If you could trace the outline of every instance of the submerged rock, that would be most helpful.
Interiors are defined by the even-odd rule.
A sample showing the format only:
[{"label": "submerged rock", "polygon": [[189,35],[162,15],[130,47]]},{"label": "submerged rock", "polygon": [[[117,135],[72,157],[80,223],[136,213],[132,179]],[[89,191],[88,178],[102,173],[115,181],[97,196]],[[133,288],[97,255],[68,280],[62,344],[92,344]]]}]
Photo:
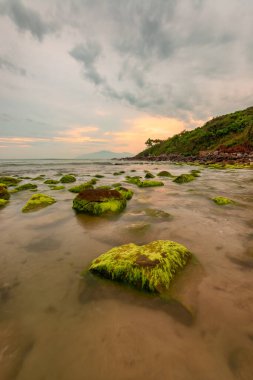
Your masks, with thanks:
[{"label": "submerged rock", "polygon": [[222,205],[235,204],[235,201],[234,201],[230,199],[225,197],[220,196],[218,197],[212,198],[213,201],[218,205]]},{"label": "submerged rock", "polygon": [[196,178],[197,177],[192,174],[181,174],[181,175],[177,177],[172,181],[177,183],[180,184],[187,183],[192,181],[196,179]]},{"label": "submerged rock", "polygon": [[76,181],[76,178],[72,175],[63,175],[65,176],[61,177],[60,182],[63,183],[71,183]]},{"label": "submerged rock", "polygon": [[91,263],[89,270],[94,273],[110,279],[120,281],[141,289],[161,293],[169,288],[171,282],[179,271],[186,265],[191,255],[188,249],[182,245],[172,241],[158,240],[142,246],[139,246],[132,243],[113,248],[107,252],[101,255]]},{"label": "submerged rock", "polygon": [[[3,200],[8,201],[10,197],[10,195],[7,188],[7,185],[3,184],[5,183],[0,183],[0,199]],[[3,202],[2,202],[3,204],[5,203]]]},{"label": "submerged rock", "polygon": [[122,211],[126,206],[126,199],[121,195],[119,191],[115,190],[93,189],[89,189],[83,191],[79,193],[73,201],[73,207],[76,211],[92,215],[100,215],[105,213],[110,212],[116,213]]},{"label": "submerged rock", "polygon": [[22,212],[25,212],[36,211],[40,209],[48,206],[56,202],[55,199],[47,195],[43,194],[34,194],[28,201],[24,207],[23,206]]}]

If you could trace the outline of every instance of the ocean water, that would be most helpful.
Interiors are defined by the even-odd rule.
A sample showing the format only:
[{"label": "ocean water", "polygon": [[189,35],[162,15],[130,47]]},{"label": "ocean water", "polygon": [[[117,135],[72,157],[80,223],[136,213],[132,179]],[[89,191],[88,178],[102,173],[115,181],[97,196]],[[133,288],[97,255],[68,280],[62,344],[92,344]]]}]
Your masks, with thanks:
[{"label": "ocean water", "polygon": [[[0,380],[130,380],[134,379],[195,380],[252,380],[253,370],[253,170],[222,170],[202,169],[200,177],[188,184],[178,185],[168,178],[163,178],[164,186],[155,188],[140,188],[123,182],[126,175],[144,175],[144,169],[156,174],[163,169],[177,175],[190,172],[194,167],[163,163],[150,163],[115,161],[55,160],[0,160],[0,174],[33,178],[44,174],[44,179],[38,180],[24,179],[22,183],[30,182],[38,184],[38,191],[54,196],[57,202],[51,206],[36,212],[24,214],[20,210],[34,192],[24,191],[12,194],[9,204],[0,211]],[[173,240],[185,245],[196,256],[196,263],[188,267],[173,285],[170,302],[88,274],[83,279],[80,275],[95,257],[115,246],[127,243],[145,244],[156,239]],[[42,182],[46,179],[59,179],[62,174],[76,174],[77,183],[87,181],[97,174],[105,175],[98,182],[98,186],[120,182],[134,191],[134,196],[122,213],[115,216],[94,217],[76,214],[72,208],[72,201],[75,195],[67,190],[74,184],[67,184],[64,190],[54,191]],[[210,199],[215,196],[226,196],[236,201],[236,205],[219,207]],[[119,171],[125,172],[118,176],[112,174]]]}]

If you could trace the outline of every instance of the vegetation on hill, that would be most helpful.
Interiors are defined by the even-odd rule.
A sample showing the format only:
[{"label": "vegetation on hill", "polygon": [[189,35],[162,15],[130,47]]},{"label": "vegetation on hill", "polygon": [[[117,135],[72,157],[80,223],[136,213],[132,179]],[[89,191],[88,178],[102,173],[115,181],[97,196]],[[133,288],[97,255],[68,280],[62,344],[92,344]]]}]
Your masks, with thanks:
[{"label": "vegetation on hill", "polygon": [[222,116],[216,117],[209,121],[203,126],[190,131],[184,131],[166,140],[153,145],[137,155],[136,158],[151,156],[157,156],[163,154],[181,154],[185,156],[197,155],[202,151],[210,151],[210,152],[218,150],[225,151],[238,151],[245,152],[253,150],[253,106],[246,109]]}]

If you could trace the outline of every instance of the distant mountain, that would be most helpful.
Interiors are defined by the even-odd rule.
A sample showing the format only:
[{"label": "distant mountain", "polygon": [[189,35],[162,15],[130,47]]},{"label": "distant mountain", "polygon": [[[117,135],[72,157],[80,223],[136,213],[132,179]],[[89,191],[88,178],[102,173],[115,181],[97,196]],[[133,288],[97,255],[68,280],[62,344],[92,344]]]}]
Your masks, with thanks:
[{"label": "distant mountain", "polygon": [[139,153],[135,158],[142,158],[150,156],[154,156],[174,154],[180,154],[184,156],[198,155],[202,152],[212,152],[216,151],[231,152],[238,152],[253,151],[253,106],[246,109],[222,116],[216,117],[209,121],[203,126],[190,131],[184,131],[164,141],[159,141],[159,143],[152,144],[152,139],[151,143],[152,146]]},{"label": "distant mountain", "polygon": [[89,153],[78,156],[77,159],[105,159],[120,158],[129,157],[133,156],[133,154],[128,152],[124,152],[120,153],[109,151],[96,151],[98,152]]}]

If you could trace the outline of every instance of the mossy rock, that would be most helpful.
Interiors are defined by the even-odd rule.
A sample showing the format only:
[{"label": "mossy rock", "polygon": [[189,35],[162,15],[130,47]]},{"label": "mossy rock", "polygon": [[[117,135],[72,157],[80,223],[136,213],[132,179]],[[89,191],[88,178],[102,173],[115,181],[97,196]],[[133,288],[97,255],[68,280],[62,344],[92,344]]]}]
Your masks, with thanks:
[{"label": "mossy rock", "polygon": [[121,183],[115,183],[110,186],[113,188],[120,187],[121,185]]},{"label": "mossy rock", "polygon": [[88,182],[83,183],[79,185],[73,187],[69,189],[67,189],[71,192],[75,193],[79,193],[87,189],[93,189],[93,186],[92,181],[88,181]]},{"label": "mossy rock", "polygon": [[190,251],[182,245],[172,241],[158,240],[142,246],[139,246],[132,243],[113,248],[107,252],[99,256],[97,259],[93,260],[89,269],[93,273],[98,274],[106,278],[123,282],[128,284],[136,288],[154,292],[162,293],[169,289],[171,283],[177,274],[187,263],[191,256]]},{"label": "mossy rock", "polygon": [[222,205],[235,204],[235,202],[234,201],[230,199],[225,197],[220,196],[218,197],[212,198],[213,201],[218,205]]},{"label": "mossy rock", "polygon": [[37,185],[35,184],[27,183],[16,187],[15,190],[15,192],[27,190],[35,190],[37,189]]},{"label": "mossy rock", "polygon": [[145,208],[145,213],[147,216],[156,218],[161,219],[171,219],[172,217],[172,215],[162,210],[157,209],[147,208],[146,210]]},{"label": "mossy rock", "polygon": [[170,177],[170,178],[174,177],[170,172],[166,171],[162,171],[158,173],[157,176],[166,177]]},{"label": "mossy rock", "polygon": [[60,181],[58,180],[49,179],[43,182],[46,184],[52,185],[50,184],[55,185],[60,183]]},{"label": "mossy rock", "polygon": [[140,187],[151,187],[164,186],[164,183],[160,181],[144,180],[145,181],[140,181],[137,185]]},{"label": "mossy rock", "polygon": [[36,177],[35,177],[32,179],[33,181],[38,180],[43,180],[45,176],[43,173],[42,175],[40,175]]},{"label": "mossy rock", "polygon": [[99,174],[94,175],[95,178],[104,178],[104,176]]},{"label": "mossy rock", "polygon": [[197,169],[193,169],[192,171],[191,169],[191,174],[196,177],[199,177],[199,175],[201,172],[201,171]]},{"label": "mossy rock", "polygon": [[140,178],[142,177],[138,176],[126,176],[126,182],[129,183],[137,185],[141,182]]},{"label": "mossy rock", "polygon": [[56,202],[55,199],[47,195],[43,194],[34,194],[28,201],[24,207],[22,209],[23,212],[37,211],[38,210],[48,206]]},{"label": "mossy rock", "polygon": [[187,183],[192,181],[196,179],[196,177],[192,174],[181,174],[181,175],[177,177],[172,181],[177,183],[180,184]]},{"label": "mossy rock", "polygon": [[110,190],[111,188],[111,186],[109,185],[100,185],[102,186],[98,186],[96,189],[106,190]]},{"label": "mossy rock", "polygon": [[114,189],[119,192],[122,196],[124,199],[129,200],[133,197],[134,192],[131,190],[121,186],[117,187]]},{"label": "mossy rock", "polygon": [[21,179],[7,176],[1,176],[0,179],[0,183],[5,185],[8,186],[16,186],[20,181],[21,183]]},{"label": "mossy rock", "polygon": [[120,171],[118,172],[114,172],[113,174],[114,176],[118,176],[125,173],[125,171]]},{"label": "mossy rock", "polygon": [[53,190],[61,190],[65,189],[65,186],[60,185],[56,186],[58,185],[54,185],[50,186],[50,189]]},{"label": "mossy rock", "polygon": [[6,205],[9,201],[6,199],[0,198],[0,207],[2,207]]},{"label": "mossy rock", "polygon": [[145,174],[145,178],[155,178],[155,174],[154,176],[151,172],[148,172]]},{"label": "mossy rock", "polygon": [[122,211],[126,206],[126,199],[118,191],[114,190],[88,189],[90,190],[85,190],[78,194],[73,201],[73,208],[78,212],[84,213],[92,215],[100,215],[106,213],[117,213]]},{"label": "mossy rock", "polygon": [[[0,199],[3,200],[8,201],[10,197],[10,193],[8,192],[7,185],[3,183],[0,183]],[[4,202],[2,202],[3,204],[4,206]]]},{"label": "mossy rock", "polygon": [[76,181],[76,178],[72,175],[63,175],[65,176],[61,177],[60,182],[63,183],[71,183]]}]

